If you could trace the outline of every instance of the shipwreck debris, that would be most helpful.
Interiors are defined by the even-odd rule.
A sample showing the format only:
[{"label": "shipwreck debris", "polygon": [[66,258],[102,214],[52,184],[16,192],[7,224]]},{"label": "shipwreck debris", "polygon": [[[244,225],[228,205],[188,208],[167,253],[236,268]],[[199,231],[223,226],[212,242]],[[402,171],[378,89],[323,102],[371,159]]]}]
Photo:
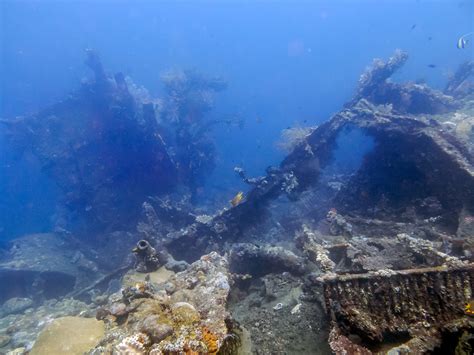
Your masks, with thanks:
[{"label": "shipwreck debris", "polygon": [[[464,313],[465,304],[471,299],[473,292],[474,264],[466,264],[455,267],[438,267],[386,272],[382,271],[364,274],[322,276],[320,280],[323,286],[327,311],[332,321],[333,327],[330,343],[335,353],[341,353],[340,345],[346,349],[358,346],[346,338],[351,334],[355,334],[362,338],[366,344],[382,343],[387,336],[404,338],[408,335],[409,340],[403,342],[409,351],[417,353],[424,353],[432,350],[441,345],[443,332],[451,332],[460,329],[472,329],[474,324]],[[365,349],[367,354],[372,353]]]},{"label": "shipwreck debris", "polygon": [[155,248],[153,248],[147,240],[141,239],[143,240],[138,241],[136,245],[132,250],[135,255],[136,259],[135,269],[140,272],[146,273],[149,272],[154,271],[166,262],[163,255],[162,257]]},{"label": "shipwreck debris", "polygon": [[[415,228],[421,215],[426,220],[423,233],[436,238],[456,233],[459,226],[459,214],[474,210],[474,159],[471,152],[473,144],[459,138],[456,133],[442,129],[438,121],[443,112],[455,113],[461,104],[452,98],[425,87],[414,87],[415,84],[394,84],[386,80],[406,61],[406,54],[398,52],[386,62],[378,61],[362,76],[359,88],[353,100],[327,122],[314,129],[282,162],[280,166],[267,169],[265,177],[248,178],[242,168],[236,168],[235,172],[248,184],[252,186],[243,202],[233,208],[221,210],[205,223],[196,222],[171,234],[165,242],[167,248],[187,260],[192,260],[208,250],[223,248],[224,243],[239,240],[250,227],[259,223],[267,217],[269,203],[284,195],[291,201],[298,199],[302,192],[315,188],[333,160],[338,137],[345,132],[359,129],[374,140],[374,147],[364,158],[360,167],[332,192],[330,208],[337,210],[337,214],[346,220],[342,229],[334,232],[349,235],[358,232],[357,218],[378,220],[382,231],[388,231],[381,224],[386,223],[397,228],[393,235],[406,232],[411,225],[406,224],[407,213],[400,212],[405,206],[420,204],[412,217]],[[429,111],[421,113],[417,107],[428,107],[423,102],[432,102]],[[412,99],[405,102],[399,98],[402,93],[409,93]],[[427,208],[423,201],[436,201],[433,208]],[[403,217],[397,220],[387,219],[398,215]],[[383,87],[385,95],[379,95]]]}]

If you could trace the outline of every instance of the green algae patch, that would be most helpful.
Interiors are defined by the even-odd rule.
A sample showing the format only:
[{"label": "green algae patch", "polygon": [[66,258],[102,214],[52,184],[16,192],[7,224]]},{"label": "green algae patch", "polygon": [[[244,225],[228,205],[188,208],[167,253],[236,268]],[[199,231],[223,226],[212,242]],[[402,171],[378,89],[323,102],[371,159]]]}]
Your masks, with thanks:
[{"label": "green algae patch", "polygon": [[32,355],[43,355],[60,354],[81,355],[88,351],[97,345],[98,341],[103,337],[105,330],[104,323],[93,318],[71,317],[63,317],[55,320],[46,328],[39,335],[30,353]]}]

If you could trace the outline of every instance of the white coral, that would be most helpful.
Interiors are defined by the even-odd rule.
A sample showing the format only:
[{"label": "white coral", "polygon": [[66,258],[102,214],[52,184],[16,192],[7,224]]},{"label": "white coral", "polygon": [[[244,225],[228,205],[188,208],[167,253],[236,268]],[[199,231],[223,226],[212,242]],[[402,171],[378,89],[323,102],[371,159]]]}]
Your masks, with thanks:
[{"label": "white coral", "polygon": [[132,336],[124,338],[115,348],[114,355],[146,355],[146,346],[150,344],[150,338],[146,334],[142,333],[138,333]]}]

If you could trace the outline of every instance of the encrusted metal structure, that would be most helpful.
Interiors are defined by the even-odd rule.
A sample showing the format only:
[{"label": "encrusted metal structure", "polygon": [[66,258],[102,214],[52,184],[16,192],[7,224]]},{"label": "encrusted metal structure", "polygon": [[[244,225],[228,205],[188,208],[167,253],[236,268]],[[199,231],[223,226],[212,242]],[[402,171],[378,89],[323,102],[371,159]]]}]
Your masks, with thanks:
[{"label": "encrusted metal structure", "polygon": [[[425,268],[395,271],[383,271],[363,274],[331,275],[321,277],[324,293],[326,308],[333,324],[343,335],[355,334],[362,338],[365,343],[380,343],[389,339],[410,339],[406,345],[410,347],[417,343],[417,351],[432,349],[440,345],[441,338],[432,335],[471,327],[473,319],[465,313],[466,304],[471,300],[474,289],[474,263],[460,265],[462,266]],[[426,337],[431,340],[426,344]]]}]

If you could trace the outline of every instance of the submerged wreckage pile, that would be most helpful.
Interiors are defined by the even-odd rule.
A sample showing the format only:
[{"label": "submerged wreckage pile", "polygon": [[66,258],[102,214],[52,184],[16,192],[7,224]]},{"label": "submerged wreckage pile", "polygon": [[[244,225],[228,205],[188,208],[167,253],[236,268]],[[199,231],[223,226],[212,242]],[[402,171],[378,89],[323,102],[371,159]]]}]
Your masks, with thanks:
[{"label": "submerged wreckage pile", "polygon": [[[257,276],[267,273],[288,271],[294,274],[310,273],[308,293],[322,288],[325,305],[331,325],[330,346],[335,353],[373,353],[390,349],[420,353],[455,347],[464,351],[473,345],[473,320],[469,312],[473,300],[474,256],[474,118],[473,64],[463,65],[448,85],[445,94],[419,84],[397,84],[389,81],[390,76],[408,60],[406,53],[398,52],[387,62],[378,61],[362,76],[356,97],[339,113],[311,132],[277,168],[269,168],[265,177],[249,179],[241,168],[235,169],[245,182],[253,186],[243,202],[212,217],[196,219],[195,223],[175,233],[169,233],[163,244],[182,258],[189,259],[209,249],[231,250],[231,259],[243,261],[237,272]],[[297,214],[300,224],[307,223],[296,239],[296,244],[308,259],[306,265],[298,262],[298,257],[289,251],[272,252],[263,242],[269,230],[255,228],[270,212],[269,204],[284,194],[297,206],[298,199],[309,191],[320,197],[317,205],[307,215]],[[374,148],[367,153],[357,170],[342,176],[328,176],[340,135],[358,129],[374,141]],[[260,246],[247,248],[237,242],[252,241]],[[262,236],[258,241],[248,236],[258,234]],[[330,178],[338,180],[328,188]],[[280,242],[289,242],[281,237]]]},{"label": "submerged wreckage pile", "polygon": [[[474,223],[474,63],[463,64],[443,92],[415,83],[397,84],[389,79],[408,59],[406,53],[398,51],[386,62],[378,60],[362,75],[355,96],[342,110],[321,126],[311,129],[279,166],[268,168],[265,176],[250,179],[240,167],[235,171],[251,188],[242,200],[212,215],[197,215],[189,205],[174,201],[159,191],[149,190],[134,194],[143,210],[136,231],[114,234],[107,245],[140,240],[135,250],[137,272],[130,271],[122,278],[120,290],[102,296],[92,289],[69,294],[83,298],[88,291],[96,292],[91,299],[98,304],[97,319],[105,323],[105,329],[91,354],[112,353],[160,354],[181,353],[235,353],[247,344],[245,328],[250,330],[254,353],[302,352],[325,353],[323,341],[337,354],[406,353],[424,353],[456,349],[460,354],[473,352]],[[86,166],[76,165],[91,160],[83,157],[88,145],[73,145],[56,159],[42,139],[28,141],[40,158],[47,157],[45,167],[61,178],[69,202],[94,211],[135,192],[126,187],[121,197],[113,194],[123,175],[108,165],[95,174],[61,175],[59,171],[87,172]],[[131,85],[116,77],[112,97],[100,116],[118,108],[127,130],[147,137],[140,146],[145,150],[150,169],[170,169],[170,184],[177,175],[195,190],[200,172],[177,168],[174,160],[189,153],[169,150],[159,128],[147,131],[157,125],[155,115],[147,115],[158,107],[145,104],[127,106]],[[168,104],[163,111],[178,128],[170,142],[200,132],[199,127],[179,128],[193,110],[180,105],[178,98],[189,94],[179,79],[169,86]],[[356,167],[338,170],[338,148],[352,131],[372,143]],[[63,121],[54,119],[62,106],[58,105],[43,117],[11,123],[12,137],[16,128],[22,133],[65,128]],[[85,88],[109,92],[101,87],[111,83],[92,56],[89,63],[96,73],[96,83]],[[76,269],[95,266],[82,256]],[[207,89],[217,91],[223,88],[219,82],[207,82]],[[118,173],[108,180],[103,175],[111,169]],[[121,134],[117,131],[107,139],[120,141]],[[123,107],[138,110],[130,117]],[[142,117],[145,121],[128,122],[133,117]],[[136,147],[131,151],[141,156],[142,150]],[[97,217],[105,221],[111,219],[99,213]],[[167,179],[158,188],[166,190]],[[325,339],[314,339],[325,333]],[[10,267],[18,262],[5,263]]]}]

